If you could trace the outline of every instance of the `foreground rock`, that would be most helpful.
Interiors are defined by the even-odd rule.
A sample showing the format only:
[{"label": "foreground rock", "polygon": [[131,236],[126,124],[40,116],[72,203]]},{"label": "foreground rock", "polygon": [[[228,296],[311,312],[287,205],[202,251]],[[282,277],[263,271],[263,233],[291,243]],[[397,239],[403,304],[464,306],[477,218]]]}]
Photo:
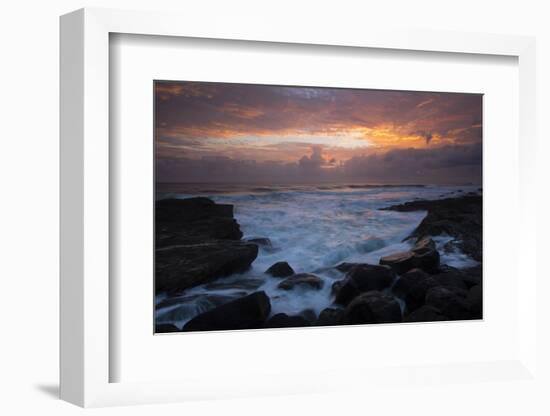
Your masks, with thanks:
[{"label": "foreground rock", "polygon": [[160,200],[156,202],[155,217],[156,221],[155,286],[157,293],[164,292],[175,293],[220,277],[247,270],[258,255],[258,244],[240,241],[242,234],[239,225],[233,217],[233,205],[217,204],[208,198],[198,197],[197,198]]},{"label": "foreground rock", "polygon": [[442,314],[453,320],[472,319],[471,303],[466,299],[468,292],[462,289],[440,286],[430,288],[426,294],[426,305],[432,306],[440,310]]},{"label": "foreground rock", "polygon": [[171,324],[157,324],[155,327],[155,333],[168,333],[179,332],[180,330],[175,326]]},{"label": "foreground rock", "polygon": [[430,237],[423,237],[418,240],[413,248],[409,251],[395,253],[381,258],[380,260],[380,264],[389,266],[398,274],[402,274],[414,268],[419,268],[428,272],[434,272],[438,270],[440,262],[440,256],[436,248],[435,243]]},{"label": "foreground rock", "polygon": [[197,197],[185,199],[166,199],[156,201],[155,208],[156,249],[174,245],[204,242],[210,240],[241,240],[242,233],[239,225],[233,215],[233,205],[217,204],[213,201],[204,197]]},{"label": "foreground rock", "polygon": [[199,331],[222,330],[251,329],[259,328],[263,327],[265,322],[271,311],[271,306],[269,298],[264,291],[259,291],[235,300],[199,315],[192,319],[183,327],[182,331]]},{"label": "foreground rock", "polygon": [[374,265],[368,264],[356,264],[348,269],[346,276],[343,281],[334,283],[332,290],[335,295],[335,302],[346,306],[350,301],[361,293],[373,290],[381,290],[390,287],[395,278],[395,274],[391,268],[387,266]]},{"label": "foreground rock", "polygon": [[429,305],[425,305],[407,315],[403,320],[405,322],[427,322],[442,321],[449,320],[448,316],[443,315],[439,309],[433,306]]},{"label": "foreground rock", "polygon": [[462,251],[478,261],[482,261],[482,195],[467,195],[465,196],[435,200],[421,200],[408,202],[400,205],[391,206],[383,209],[386,210],[403,211],[428,211],[427,215],[420,224],[413,232],[410,237],[414,237],[418,238],[427,235],[437,235],[446,234],[455,238],[455,243]]},{"label": "foreground rock", "polygon": [[156,272],[156,292],[176,292],[211,281],[216,278],[247,270],[258,255],[258,248],[255,244],[236,241],[229,241],[219,240],[193,244],[177,245],[156,250],[155,264]]},{"label": "foreground rock", "polygon": [[329,308],[325,308],[319,315],[316,324],[318,326],[323,326],[340,325],[344,312],[342,309]]},{"label": "foreground rock", "polygon": [[312,325],[308,320],[301,316],[290,316],[284,313],[280,313],[271,317],[265,324],[265,328],[278,328],[299,327],[303,327]]},{"label": "foreground rock", "polygon": [[277,262],[270,267],[264,272],[274,277],[287,277],[292,275],[295,274],[295,273],[291,266],[286,262]]},{"label": "foreground rock", "polygon": [[283,280],[277,287],[284,290],[291,290],[297,288],[301,288],[319,290],[323,287],[323,281],[317,276],[312,274],[306,273],[299,273],[301,274],[296,274]]},{"label": "foreground rock", "polygon": [[371,291],[362,294],[355,298],[345,309],[341,320],[343,324],[365,324],[401,322],[402,318],[399,304],[395,298],[377,291]]}]

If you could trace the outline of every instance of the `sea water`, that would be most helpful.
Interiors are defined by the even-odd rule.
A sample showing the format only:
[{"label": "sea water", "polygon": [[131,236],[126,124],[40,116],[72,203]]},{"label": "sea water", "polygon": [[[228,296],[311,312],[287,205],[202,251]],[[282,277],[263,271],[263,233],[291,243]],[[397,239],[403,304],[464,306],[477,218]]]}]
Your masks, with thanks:
[{"label": "sea water", "polygon": [[[418,199],[438,199],[477,191],[477,187],[337,185],[250,186],[232,185],[171,184],[158,186],[157,198],[186,198],[205,195],[218,203],[233,205],[235,217],[241,227],[244,239],[269,238],[271,246],[260,246],[258,256],[249,271],[218,279],[212,284],[201,285],[188,290],[175,299],[168,300],[161,296],[157,297],[156,323],[171,323],[180,327],[196,315],[227,301],[263,289],[271,299],[272,314],[283,312],[293,316],[309,310],[317,315],[334,301],[331,292],[331,285],[344,275],[333,267],[344,262],[378,264],[382,256],[409,249],[413,243],[405,240],[426,215],[426,211],[408,212],[386,211],[381,208]],[[324,281],[322,290],[298,289],[287,291],[276,288],[282,280],[265,274],[266,269],[278,261],[287,261],[296,273],[314,273]],[[441,263],[460,268],[475,266],[477,262],[455,249],[449,251],[442,248],[453,238],[439,235],[435,240],[441,255]]]}]

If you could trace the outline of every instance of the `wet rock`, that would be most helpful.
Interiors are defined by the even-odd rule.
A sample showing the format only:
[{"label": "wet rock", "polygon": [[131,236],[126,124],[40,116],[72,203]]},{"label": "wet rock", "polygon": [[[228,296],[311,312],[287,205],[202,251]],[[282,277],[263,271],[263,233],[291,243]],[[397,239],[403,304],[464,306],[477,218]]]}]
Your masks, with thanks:
[{"label": "wet rock", "polygon": [[274,277],[287,277],[292,275],[295,273],[294,271],[288,263],[281,261],[283,262],[278,262],[269,267],[265,272],[265,273],[270,275]]},{"label": "wet rock", "polygon": [[317,319],[317,314],[311,309],[307,309],[302,311],[299,313],[299,316],[304,318],[305,319],[311,324],[315,323]]},{"label": "wet rock", "polygon": [[415,268],[400,276],[391,290],[405,301],[408,311],[413,311],[425,304],[425,295],[429,289],[438,285],[437,279],[420,269]]},{"label": "wet rock", "polygon": [[442,321],[450,319],[442,314],[440,310],[433,306],[429,305],[425,305],[405,316],[403,320],[405,322],[427,322]]},{"label": "wet rock", "polygon": [[156,250],[155,263],[156,274],[155,285],[156,292],[174,292],[179,291],[208,282],[216,278],[235,273],[246,271],[257,257],[258,251],[257,245],[238,241],[219,240],[202,243],[180,245],[167,247]]},{"label": "wet rock", "polygon": [[395,277],[395,273],[390,267],[377,265],[363,264],[357,264],[348,269],[345,279],[339,283],[332,286],[332,289],[335,294],[335,302],[346,306],[350,301],[361,293],[373,290],[381,290],[390,287]]},{"label": "wet rock", "polygon": [[344,313],[343,309],[329,308],[325,308],[319,315],[317,320],[316,325],[321,326],[325,326],[340,325]]},{"label": "wet rock", "polygon": [[471,317],[474,319],[482,319],[483,304],[482,289],[482,285],[475,285],[470,288],[467,297],[467,301],[469,302],[472,315]]},{"label": "wet rock", "polygon": [[435,247],[435,243],[430,237],[422,237],[417,242],[413,248],[409,251],[399,252],[380,258],[380,264],[390,266],[398,274],[402,274],[414,268],[419,268],[428,272],[434,272],[439,268],[440,256]]},{"label": "wet rock", "polygon": [[462,289],[442,286],[436,286],[428,290],[426,294],[426,305],[430,305],[440,310],[442,314],[453,320],[472,319],[471,306],[467,299],[468,292]]},{"label": "wet rock", "polygon": [[279,313],[269,318],[265,324],[265,328],[279,328],[298,327],[302,327],[309,326],[312,324],[302,316],[290,316],[284,313]]},{"label": "wet rock", "polygon": [[175,325],[169,324],[157,324],[155,327],[155,333],[167,333],[180,332],[179,327],[178,329]]},{"label": "wet rock", "polygon": [[466,195],[464,196],[434,200],[425,200],[413,201],[398,205],[382,208],[385,210],[392,210],[405,212],[412,211],[428,211],[427,215],[413,232],[410,237],[419,237],[427,235],[440,235],[444,234],[454,237],[457,241],[462,251],[478,261],[482,260],[482,195]]},{"label": "wet rock", "polygon": [[342,324],[364,324],[401,322],[402,318],[399,304],[395,298],[377,291],[371,291],[362,294],[355,298],[345,309],[342,318]]},{"label": "wet rock", "polygon": [[186,324],[183,329],[185,331],[199,331],[222,330],[247,329],[263,328],[265,322],[271,311],[271,306],[269,298],[264,291],[260,291],[232,301],[195,317]]},{"label": "wet rock", "polygon": [[297,288],[305,288],[309,289],[320,290],[323,285],[323,281],[318,277],[312,274],[306,273],[299,273],[301,274],[296,274],[285,279],[280,283],[279,282],[278,288],[285,290],[291,290]]},{"label": "wet rock", "polygon": [[204,286],[206,290],[237,290],[254,291],[265,282],[261,279],[248,278],[231,281],[226,281],[224,282],[220,281],[216,281],[209,283]]}]

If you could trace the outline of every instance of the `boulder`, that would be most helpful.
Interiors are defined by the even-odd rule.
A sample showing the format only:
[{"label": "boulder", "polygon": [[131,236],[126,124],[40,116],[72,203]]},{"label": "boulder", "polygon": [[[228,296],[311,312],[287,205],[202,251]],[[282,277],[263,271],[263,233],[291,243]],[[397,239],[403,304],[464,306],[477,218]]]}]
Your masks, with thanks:
[{"label": "boulder", "polygon": [[430,237],[423,237],[418,240],[413,248],[409,251],[399,252],[380,258],[380,264],[390,266],[398,274],[402,274],[414,268],[419,268],[428,272],[434,272],[438,270],[440,262],[440,256],[436,248],[435,243]]},{"label": "boulder", "polygon": [[424,305],[404,317],[403,322],[425,322],[442,321],[450,319],[443,315],[439,309],[433,306],[429,305]]},{"label": "boulder", "polygon": [[305,288],[309,289],[320,290],[323,285],[323,281],[317,276],[312,274],[306,273],[299,273],[301,274],[296,274],[285,279],[280,283],[279,282],[278,288],[285,290],[291,290],[297,288]]},{"label": "boulder", "polygon": [[305,309],[299,313],[299,316],[305,319],[311,324],[315,323],[317,320],[317,315],[314,310],[310,309]]},{"label": "boulder", "polygon": [[239,272],[246,271],[257,257],[258,251],[257,245],[238,241],[220,240],[201,243],[171,246],[157,249],[155,253],[155,288],[157,293],[164,292],[176,292],[211,281],[216,278]]},{"label": "boulder", "polygon": [[356,264],[348,270],[345,278],[338,284],[335,283],[332,288],[335,295],[335,302],[346,306],[350,301],[361,293],[373,290],[382,290],[390,287],[395,277],[395,273],[390,267],[377,265],[365,264]]},{"label": "boulder", "polygon": [[157,324],[155,327],[155,333],[167,333],[180,332],[179,327],[178,329],[175,325],[169,324]]},{"label": "boulder", "polygon": [[400,276],[392,288],[393,293],[394,293],[405,301],[408,312],[413,311],[424,305],[426,292],[431,288],[437,286],[438,284],[434,277],[428,274],[421,269],[415,268]]},{"label": "boulder", "polygon": [[265,328],[278,328],[299,327],[303,327],[312,325],[308,320],[301,316],[290,316],[284,313],[279,313],[269,318],[265,324]]},{"label": "boulder", "polygon": [[442,314],[453,320],[457,320],[472,319],[471,306],[469,302],[466,298],[468,294],[467,290],[451,287],[437,286],[431,288],[426,292],[426,296],[425,298],[426,304],[434,307],[440,310]]},{"label": "boulder", "polygon": [[326,308],[320,313],[315,325],[320,326],[325,326],[340,325],[342,317],[344,313],[343,309],[330,308]]},{"label": "boulder", "polygon": [[364,324],[401,322],[402,318],[399,304],[395,298],[377,291],[370,291],[362,294],[353,299],[344,311],[342,318],[342,324]]},{"label": "boulder", "polygon": [[292,269],[290,265],[286,262],[280,261],[282,262],[279,262],[275,263],[266,270],[265,273],[270,275],[274,277],[287,277],[295,274],[294,270]]},{"label": "boulder", "polygon": [[182,330],[187,331],[233,330],[240,329],[253,329],[263,327],[265,322],[271,311],[271,306],[269,298],[264,291],[259,291],[220,306],[197,316],[185,324]]}]

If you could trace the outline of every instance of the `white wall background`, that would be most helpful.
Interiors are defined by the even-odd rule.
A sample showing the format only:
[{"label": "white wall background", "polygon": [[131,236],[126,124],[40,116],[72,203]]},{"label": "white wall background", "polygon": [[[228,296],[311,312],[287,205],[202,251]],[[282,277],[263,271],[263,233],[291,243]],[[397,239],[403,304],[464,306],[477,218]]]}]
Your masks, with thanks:
[{"label": "white wall background", "polygon": [[[245,14],[256,19],[275,19],[284,27],[287,21],[303,23],[305,31],[309,20],[324,22],[329,30],[338,30],[339,25],[369,26],[382,24],[449,30],[536,35],[538,39],[538,80],[539,178],[549,174],[548,164],[550,131],[546,118],[550,113],[550,14],[544,1],[469,0],[451,1],[408,0],[396,1],[239,1],[103,0],[74,1],[64,0],[13,0],[3,2],[0,17],[1,44],[0,81],[0,179],[1,183],[0,224],[0,331],[0,413],[7,415],[28,414],[74,414],[83,410],[57,400],[58,366],[58,173],[58,16],[83,6],[184,11],[192,19],[204,18],[206,24],[213,13],[228,16]],[[340,393],[331,395],[272,398],[93,410],[101,415],[148,414],[256,414],[271,415],[308,413],[317,415],[348,414],[431,414],[460,415],[491,413],[496,414],[546,414],[549,405],[537,391],[504,383],[486,388],[460,386],[435,386],[427,392],[413,389],[405,396],[397,396],[390,390],[382,397],[370,397],[367,391],[360,397]],[[548,180],[539,179],[540,190],[539,267],[543,267],[549,220],[542,218],[548,204]],[[549,352],[548,334],[540,333],[544,338],[544,351]],[[550,318],[548,305],[540,305],[541,313]],[[548,282],[537,289],[548,293]]]}]

